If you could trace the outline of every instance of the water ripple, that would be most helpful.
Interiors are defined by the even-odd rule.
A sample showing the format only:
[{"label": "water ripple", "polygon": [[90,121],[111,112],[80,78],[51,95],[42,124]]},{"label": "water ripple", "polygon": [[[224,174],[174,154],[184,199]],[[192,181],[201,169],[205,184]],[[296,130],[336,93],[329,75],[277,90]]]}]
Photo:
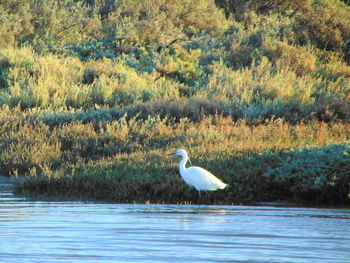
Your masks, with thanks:
[{"label": "water ripple", "polygon": [[109,204],[85,202],[55,202],[35,201],[13,196],[10,192],[0,193],[0,262],[123,262],[127,261],[160,262],[350,262],[350,209],[329,209],[257,206],[218,206]]}]

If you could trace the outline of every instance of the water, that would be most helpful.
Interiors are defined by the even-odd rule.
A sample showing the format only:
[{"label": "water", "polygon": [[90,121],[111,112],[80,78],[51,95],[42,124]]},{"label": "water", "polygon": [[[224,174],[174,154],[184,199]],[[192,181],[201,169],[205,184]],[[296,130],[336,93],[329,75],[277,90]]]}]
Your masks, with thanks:
[{"label": "water", "polygon": [[87,203],[81,202],[54,202],[32,201],[13,196],[9,191],[2,190],[0,194],[0,262],[140,262],[302,262],[350,262],[350,209],[327,209],[278,207],[220,206],[151,205]]}]

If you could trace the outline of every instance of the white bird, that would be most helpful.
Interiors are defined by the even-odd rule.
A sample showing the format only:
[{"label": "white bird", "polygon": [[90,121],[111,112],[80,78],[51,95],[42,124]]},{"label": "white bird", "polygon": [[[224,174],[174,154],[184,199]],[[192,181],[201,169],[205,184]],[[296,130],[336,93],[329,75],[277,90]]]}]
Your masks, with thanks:
[{"label": "white bird", "polygon": [[180,149],[175,152],[169,155],[174,155],[183,157],[179,164],[179,171],[181,176],[186,183],[191,187],[195,188],[199,193],[203,190],[214,191],[218,189],[224,189],[227,185],[208,171],[200,167],[193,166],[186,168],[186,164],[189,159],[186,150]]}]

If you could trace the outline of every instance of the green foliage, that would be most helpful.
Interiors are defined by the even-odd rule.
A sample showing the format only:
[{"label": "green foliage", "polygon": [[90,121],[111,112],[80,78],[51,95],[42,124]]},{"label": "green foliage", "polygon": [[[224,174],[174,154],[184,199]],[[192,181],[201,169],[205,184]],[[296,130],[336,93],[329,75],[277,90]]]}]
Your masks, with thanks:
[{"label": "green foliage", "polygon": [[[295,152],[295,156],[290,155],[294,153],[281,152],[244,155],[228,156],[226,152],[213,152],[205,154],[201,148],[191,149],[193,153],[199,150],[201,154],[205,156],[206,161],[196,158],[197,154],[191,154],[193,161],[205,166],[231,185],[226,189],[215,193],[215,204],[226,203],[253,202],[271,200],[303,202],[336,203],[348,204],[349,180],[349,172],[346,166],[349,162],[348,146],[339,144],[326,147],[311,148],[306,151]],[[118,154],[114,160],[102,160],[94,163],[80,164],[52,172],[47,172],[44,176],[28,178],[23,184],[17,186],[17,191],[26,192],[40,196],[45,195],[106,200],[117,202],[143,202],[163,203],[190,202],[196,199],[197,192],[188,188],[175,172],[177,168],[175,164],[164,159],[164,153],[155,150],[147,152],[134,152],[130,154]],[[331,158],[332,163],[326,161]],[[209,198],[206,202],[213,202]]]},{"label": "green foliage", "polygon": [[297,30],[300,37],[299,42],[304,43],[310,41],[322,49],[324,48],[330,50],[344,50],[346,42],[347,42],[350,35],[350,8],[339,1],[331,0],[326,1],[312,1],[310,7],[303,11],[302,15],[297,16],[298,26]]},{"label": "green foliage", "polygon": [[[218,115],[204,118],[196,124],[187,119],[173,120],[149,117],[145,120],[135,117],[130,119],[123,117],[116,121],[94,123],[90,122],[83,123],[75,121],[68,124],[56,124],[50,128],[46,124],[33,120],[30,115],[24,116],[28,121],[15,122],[11,114],[4,109],[1,117],[8,125],[2,125],[1,142],[2,152],[0,162],[3,171],[15,170],[30,175],[23,185],[18,185],[18,191],[33,191],[37,194],[49,194],[91,198],[108,199],[120,202],[143,201],[164,202],[189,201],[197,195],[181,183],[176,171],[177,162],[165,159],[167,150],[183,147],[188,149],[194,163],[206,167],[217,174],[225,181],[231,184],[226,196],[222,193],[216,196],[225,203],[244,201],[275,199],[283,199],[283,194],[273,185],[280,184],[279,179],[283,174],[278,177],[273,177],[279,165],[283,168],[284,160],[291,160],[290,154],[285,154],[286,149],[299,149],[307,146],[330,144],[350,140],[349,124],[328,124],[315,122],[308,124],[291,125],[278,120],[270,123],[250,126],[243,122],[233,122],[231,118],[225,118]],[[339,151],[329,151],[324,147],[324,155],[315,155],[319,148],[305,153],[308,157],[296,155],[295,160],[299,159],[304,162],[309,158],[314,163],[323,163],[328,153],[333,166],[341,166],[347,162],[348,155],[341,156]],[[339,186],[343,189],[341,193],[332,197],[328,202],[346,202],[344,194],[348,173],[339,173]],[[323,194],[307,198],[292,187],[286,198],[313,201],[325,201]],[[265,195],[261,188],[267,189],[272,187],[274,195]],[[315,167],[311,166],[304,171],[306,176]],[[305,194],[310,195],[308,185],[298,186],[305,187]],[[287,180],[283,187],[292,185]],[[316,172],[312,176],[320,176]],[[169,195],[170,190],[175,194]],[[269,178],[274,178],[271,183]]]},{"label": "green foliage", "polygon": [[[109,194],[114,201],[138,201],[171,202],[192,200],[195,196],[172,171],[176,171],[175,164],[162,158],[167,149],[184,147],[190,150],[194,160],[220,174],[232,186],[226,191],[215,193],[226,203],[255,200],[282,199],[284,194],[278,188],[286,189],[287,198],[324,202],[329,196],[329,202],[346,203],[347,174],[340,172],[347,156],[341,154],[341,149],[347,152],[348,146],[342,143],[349,140],[350,107],[350,9],[347,1],[331,0],[246,1],[240,0],[134,0],[66,0],[60,1],[38,0],[0,1],[0,168],[4,173],[27,174],[29,179],[17,188],[23,191],[71,195],[105,199]],[[293,171],[294,166],[308,167],[303,170]],[[327,168],[317,169],[316,162]],[[334,162],[333,169],[325,156]]]},{"label": "green foliage", "polygon": [[33,44],[38,50],[42,50],[48,44],[63,44],[72,42],[89,41],[99,36],[95,33],[100,26],[100,22],[98,14],[83,4],[83,2],[77,2],[73,0],[68,0],[59,2],[47,1],[48,0],[34,1],[29,0],[27,1],[3,1],[0,5],[0,18],[2,27],[1,34],[1,41],[0,46],[12,46],[25,43]]},{"label": "green foliage", "polygon": [[304,1],[291,0],[285,1],[281,0],[265,1],[261,0],[257,1],[227,0],[216,0],[216,3],[225,10],[227,16],[232,15],[239,21],[243,22],[248,26],[256,21],[255,14],[259,14],[258,18],[262,16],[274,14],[281,14],[285,17],[292,19],[291,29],[293,33],[294,37],[288,40],[299,44],[304,45],[311,43],[321,49],[345,52],[348,59],[348,48],[347,44],[350,34],[350,7],[340,1],[334,0],[302,0]]},{"label": "green foliage", "polygon": [[332,145],[325,147],[319,147],[307,148],[300,151],[283,153],[280,159],[280,164],[275,168],[269,170],[263,175],[269,178],[272,182],[280,187],[280,194],[291,195],[296,199],[300,199],[309,201],[326,202],[337,199],[342,199],[345,203],[349,189],[347,185],[350,181],[350,146],[348,142],[347,144]]},{"label": "green foliage", "polygon": [[156,70],[163,76],[177,80],[182,83],[185,83],[190,85],[194,85],[195,81],[199,76],[200,72],[199,65],[198,66],[199,59],[198,59],[201,54],[201,50],[194,50],[188,51],[184,49],[171,49],[167,52],[162,55],[157,63]]},{"label": "green foliage", "polygon": [[16,46],[24,43],[34,45],[36,50],[41,52],[52,49],[58,51],[65,48],[65,44],[105,40],[111,38],[118,41],[109,44],[125,47],[132,45],[141,45],[150,44],[165,45],[174,39],[201,33],[220,34],[224,31],[228,24],[223,15],[216,7],[212,0],[178,1],[153,0],[141,1],[133,1],[131,5],[129,1],[96,1],[93,5],[89,5],[82,1],[68,0],[57,2],[45,0],[37,1],[29,0],[24,2],[20,1],[4,1],[0,4],[1,38],[0,47]]},{"label": "green foliage", "polygon": [[116,34],[124,39],[125,42],[144,45],[147,44],[157,44],[165,45],[175,39],[203,32],[218,34],[222,33],[227,25],[223,16],[220,11],[216,8],[213,1],[209,0],[177,0],[173,1],[159,0],[149,0],[143,1],[135,0],[132,5],[127,1],[121,1],[116,10],[110,13],[108,18],[109,22],[116,24]]},{"label": "green foliage", "polygon": [[36,122],[32,124],[28,123],[23,123],[16,121],[11,122],[4,122],[1,127],[0,147],[1,151],[0,156],[0,165],[3,172],[8,173],[14,170],[20,171],[21,173],[26,172],[33,168],[39,168],[48,164],[53,167],[61,163],[61,145],[57,137],[49,129],[49,127],[39,122]]}]

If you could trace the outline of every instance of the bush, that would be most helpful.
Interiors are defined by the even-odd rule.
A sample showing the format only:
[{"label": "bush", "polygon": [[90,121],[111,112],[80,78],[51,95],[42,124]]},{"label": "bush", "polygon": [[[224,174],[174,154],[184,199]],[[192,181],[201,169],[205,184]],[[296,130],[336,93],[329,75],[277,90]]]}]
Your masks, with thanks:
[{"label": "bush", "polygon": [[277,167],[270,170],[263,175],[267,177],[275,184],[275,187],[280,189],[280,194],[291,196],[295,199],[324,203],[329,203],[333,200],[342,200],[342,202],[348,202],[347,195],[349,192],[350,172],[350,144],[331,145],[326,147],[319,147],[309,148],[294,152],[287,152],[282,155],[281,162]]},{"label": "bush", "polygon": [[116,32],[117,35],[123,37],[125,42],[144,45],[150,44],[165,45],[178,38],[188,37],[203,32],[217,34],[223,33],[227,27],[227,23],[222,13],[216,7],[213,0],[178,1],[180,0],[170,1],[161,0],[153,1],[149,0],[145,1],[133,1],[133,5],[130,5],[128,1],[122,1],[115,12],[111,12],[108,19],[116,25],[120,25],[122,21],[128,28],[122,27],[121,32]]},{"label": "bush", "polygon": [[313,51],[308,47],[298,47],[292,46],[282,42],[278,42],[275,46],[270,47],[270,50],[267,46],[265,52],[267,55],[272,54],[272,58],[269,58],[274,66],[278,69],[283,70],[290,70],[295,72],[298,76],[309,75],[313,73],[317,68],[316,64],[317,58],[313,53]]},{"label": "bush", "polygon": [[3,1],[0,5],[2,11],[0,14],[1,25],[8,28],[3,28],[1,40],[4,40],[0,46],[16,46],[25,43],[34,45],[38,50],[42,50],[47,44],[64,44],[72,42],[88,41],[99,37],[97,33],[100,26],[100,21],[98,16],[94,10],[79,2],[72,0],[66,0],[59,3],[45,0],[41,1],[35,1],[29,0],[24,2],[22,1]]},{"label": "bush", "polygon": [[[245,24],[247,27],[255,21],[255,13],[259,14],[259,18],[263,15],[279,14],[293,19],[292,27],[290,27],[295,36],[291,41],[295,44],[307,45],[309,43],[321,49],[325,49],[335,51],[341,51],[348,59],[348,47],[346,44],[350,35],[350,7],[338,0],[309,0],[297,1],[293,0],[287,1],[248,1],[236,0],[232,1],[222,0],[216,0],[217,5],[224,8],[227,16],[232,15],[239,21]],[[275,28],[279,27],[275,23]],[[284,41],[286,39],[280,39]]]},{"label": "bush", "polygon": [[1,131],[0,147],[1,151],[0,156],[0,165],[3,172],[8,173],[11,171],[18,171],[21,173],[27,172],[34,167],[42,169],[43,167],[48,165],[53,168],[62,163],[61,162],[61,145],[56,135],[49,130],[49,127],[39,122],[35,122],[34,124],[17,122],[7,122],[2,124]]},{"label": "bush", "polygon": [[[348,151],[349,147],[345,145],[333,145],[328,147],[314,148],[298,152],[266,152],[262,154],[246,154],[237,151],[234,155],[219,151],[215,146],[210,154],[205,152],[201,146],[191,150],[192,161],[209,169],[229,185],[225,190],[212,193],[210,198],[201,202],[220,204],[228,204],[245,202],[272,201],[317,202],[343,204],[348,204],[349,183],[349,173],[345,165],[349,163]],[[17,186],[16,191],[23,193],[30,193],[39,196],[47,195],[79,198],[96,200],[107,200],[117,202],[190,203],[197,199],[197,193],[186,186],[177,173],[176,164],[164,159],[164,153],[157,150],[146,152],[135,152],[128,154],[119,154],[112,160],[102,160],[96,163],[81,164],[69,167],[59,171],[46,173],[44,176],[28,178],[25,182]],[[331,166],[327,159],[332,161]],[[291,154],[295,154],[292,160]]]},{"label": "bush", "polygon": [[305,44],[309,41],[321,49],[333,50],[338,51],[344,50],[346,41],[350,35],[350,8],[339,1],[333,0],[324,0],[322,1],[313,1],[312,5],[308,8],[303,10],[303,13],[296,16],[298,24],[296,28],[300,43]]}]

